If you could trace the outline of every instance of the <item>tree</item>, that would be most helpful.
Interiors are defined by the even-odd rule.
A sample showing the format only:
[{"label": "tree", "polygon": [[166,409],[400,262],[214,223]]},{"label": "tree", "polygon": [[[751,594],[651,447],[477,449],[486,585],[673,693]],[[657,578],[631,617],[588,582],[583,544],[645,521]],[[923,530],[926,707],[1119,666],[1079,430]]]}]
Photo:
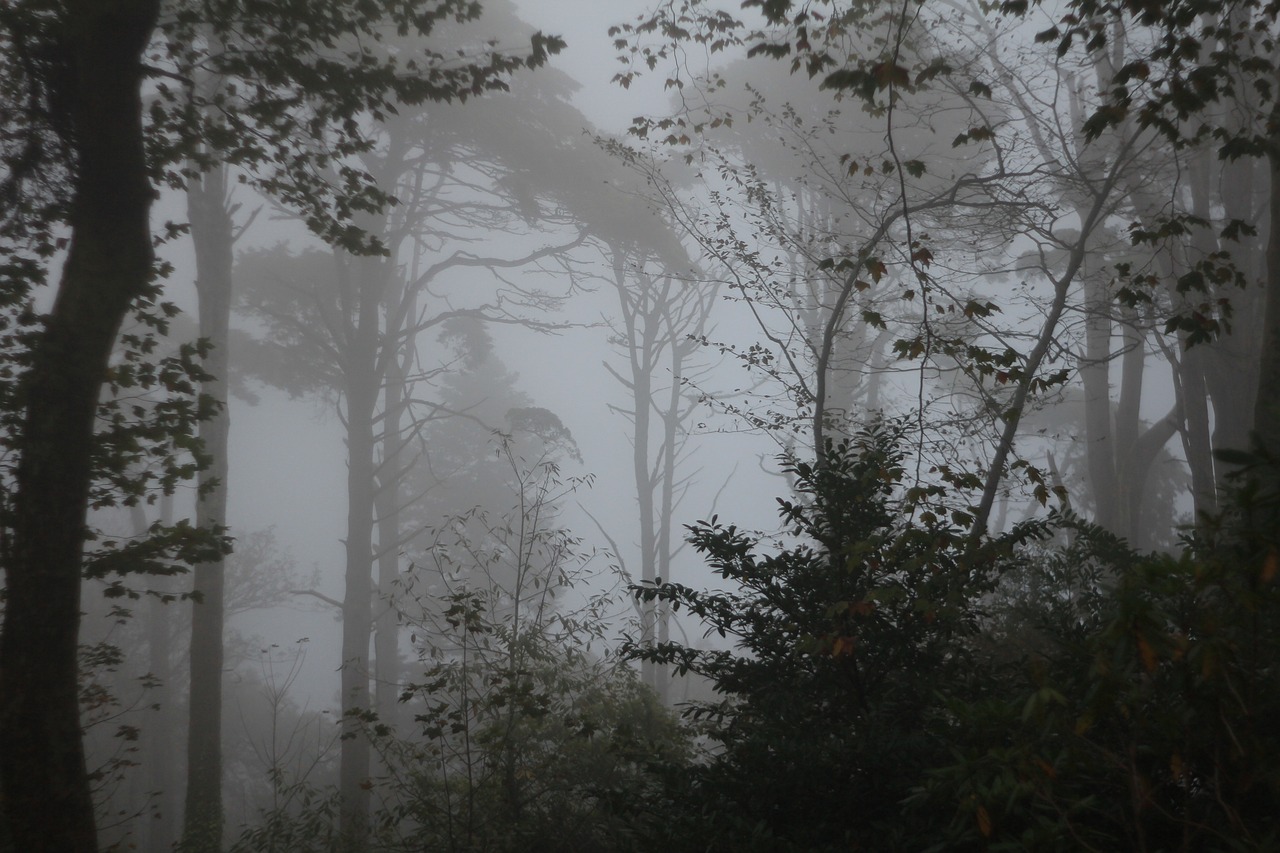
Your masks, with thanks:
[{"label": "tree", "polygon": [[[423,368],[418,342],[421,335],[459,320],[537,326],[528,315],[555,306],[563,296],[504,280],[502,271],[551,263],[582,241],[583,234],[564,233],[568,218],[563,213],[539,214],[517,179],[521,166],[489,153],[494,124],[536,122],[537,89],[525,99],[504,98],[456,109],[407,110],[377,126],[380,146],[361,155],[366,169],[402,194],[401,204],[382,215],[363,218],[362,225],[387,251],[386,257],[368,258],[337,249],[330,253],[309,250],[293,257],[284,248],[247,254],[240,262],[244,309],[264,320],[273,336],[258,367],[261,376],[296,393],[318,391],[336,402],[347,434],[348,468],[347,592],[344,596],[343,705],[349,718],[340,784],[353,828],[368,810],[371,754],[360,721],[371,712],[393,725],[397,712],[400,627],[394,605],[403,545],[402,515],[411,496],[403,487],[425,424],[447,414],[421,390],[451,365]],[[547,229],[546,245],[509,257],[476,255],[466,248],[475,228],[522,230],[526,217]],[[451,301],[429,297],[460,271],[493,270],[493,288],[458,293]],[[369,639],[372,630],[376,653],[370,670]],[[379,569],[375,617],[373,566]],[[483,193],[461,201],[460,193]]]},{"label": "tree", "polygon": [[[6,191],[12,198],[29,189],[21,184],[47,177],[66,182],[58,198],[42,199],[71,230],[68,253],[54,306],[31,342],[30,365],[23,379],[23,418],[10,542],[5,557],[7,595],[0,647],[0,779],[10,841],[19,850],[93,851],[97,843],[81,738],[77,692],[77,641],[82,554],[92,467],[91,450],[99,396],[118,329],[131,305],[147,293],[154,269],[149,210],[153,196],[145,150],[140,89],[144,76],[143,56],[159,15],[159,0],[127,0],[107,5],[71,0],[51,9],[31,4],[7,6],[0,21],[6,61],[5,149]],[[29,287],[10,271],[8,287]],[[28,204],[7,208],[20,215],[32,213]]]},{"label": "tree", "polygon": [[[0,742],[4,803],[14,844],[25,849],[93,850],[96,844],[76,706],[76,638],[85,513],[89,498],[95,413],[117,331],[131,306],[154,292],[150,211],[155,173],[191,154],[210,128],[198,120],[205,102],[183,99],[162,83],[144,129],[141,90],[145,78],[164,74],[144,58],[158,23],[159,3],[129,0],[107,6],[70,0],[6,5],[1,20],[5,54],[3,134],[6,257],[10,304],[24,304],[32,284],[43,280],[39,258],[52,255],[54,228],[64,224],[70,233],[67,258],[52,310],[29,338],[29,362],[21,381],[22,418],[9,550],[5,562],[9,594],[0,655],[4,693]],[[317,28],[299,33],[290,18],[304,10],[259,9],[255,19],[233,21],[192,4],[167,17],[163,56],[181,69],[203,62],[198,25],[233,30],[264,48],[223,53],[216,70],[249,82],[247,108],[225,111],[229,132],[209,134],[219,143],[236,138],[232,156],[254,167],[261,183],[307,211],[311,227],[329,238],[364,245],[349,219],[354,209],[380,206],[388,200],[353,170],[345,173],[346,186],[333,193],[315,169],[364,146],[356,114],[384,109],[391,95],[408,102],[464,96],[500,84],[499,76],[515,67],[540,64],[561,42],[535,35],[525,57],[485,53],[476,60],[442,67],[414,63],[404,75],[398,59],[361,63],[358,47],[346,68],[329,49],[335,33],[365,32],[376,41],[375,20],[425,34],[442,17],[475,14],[474,5],[444,2],[424,8],[405,3],[378,10],[361,4],[336,15],[330,5],[314,9]],[[223,108],[237,100],[223,92],[210,99]],[[311,105],[323,105],[306,124],[300,116]],[[286,47],[275,36],[284,26],[291,31]]]},{"label": "tree", "polygon": [[[225,529],[229,466],[227,457],[230,427],[228,384],[234,230],[226,184],[227,168],[220,165],[191,180],[188,190],[188,212],[196,255],[200,335],[212,347],[204,366],[210,377],[202,392],[224,403],[217,414],[202,424],[199,439],[212,464],[201,474],[202,497],[196,505],[196,523],[200,528],[218,531]],[[222,705],[224,590],[223,567],[220,562],[202,563],[194,568],[193,589],[196,596],[192,617],[186,804],[184,811],[184,838],[194,839],[213,835],[217,839],[221,818],[221,709]]]},{"label": "tree", "polygon": [[[985,172],[990,156],[984,151],[940,152],[932,138],[957,133],[982,116],[977,107],[946,91],[917,96],[911,104],[921,118],[886,120],[883,108],[860,112],[844,103],[841,93],[748,59],[703,72],[677,68],[680,89],[697,88],[699,98],[683,98],[675,116],[635,123],[632,135],[681,152],[687,168],[664,169],[657,158],[630,157],[659,194],[659,202],[704,254],[706,263],[763,338],[751,344],[715,343],[758,377],[753,393],[764,406],[726,402],[726,408],[754,426],[775,432],[784,447],[798,441],[815,448],[873,414],[864,410],[892,404],[880,392],[891,339],[917,339],[933,323],[940,338],[943,321],[920,315],[920,288],[899,245],[913,228],[936,236],[972,233],[972,213],[982,210],[984,228],[1009,227],[999,188],[1004,171]],[[902,42],[903,61],[921,65],[933,47],[913,37]],[[878,24],[845,50],[884,50]],[[897,147],[885,145],[884,132],[891,127]]]},{"label": "tree", "polygon": [[953,702],[948,726],[953,758],[934,770],[918,798],[953,815],[931,850],[984,850],[1006,845],[1035,850],[1266,850],[1278,841],[1272,804],[1280,780],[1276,771],[1276,737],[1256,723],[1274,716],[1280,698],[1273,680],[1263,675],[1275,667],[1280,610],[1276,580],[1276,495],[1247,484],[1270,476],[1246,467],[1233,474],[1224,499],[1225,515],[1204,520],[1179,553],[1140,555],[1103,529],[1066,519],[1073,541],[1067,546],[1032,554],[1004,578],[984,636],[973,650],[989,687],[978,700]]},{"label": "tree", "polygon": [[[639,581],[651,584],[659,579],[672,580],[673,559],[682,546],[672,541],[677,509],[695,472],[677,471],[688,455],[689,423],[699,403],[688,394],[689,383],[698,377],[694,357],[707,330],[708,319],[718,291],[717,285],[682,276],[683,252],[673,258],[642,244],[609,246],[614,286],[621,315],[613,329],[613,340],[625,358],[621,371],[606,362],[606,369],[628,392],[629,406],[610,407],[631,422],[632,471],[639,507],[638,531]],[[670,613],[658,609],[653,601],[640,603],[640,643],[646,646],[669,641]],[[654,689],[662,703],[668,702],[669,674],[665,668],[644,660],[640,680]],[[627,566],[624,554],[614,541],[613,546],[624,572]]]},{"label": "tree", "polygon": [[[684,751],[680,733],[624,660],[598,654],[612,618],[622,606],[617,585],[580,602],[572,592],[597,579],[593,554],[557,522],[558,504],[587,482],[562,476],[551,457],[560,443],[527,436],[496,437],[469,419],[451,418],[431,425],[457,435],[431,442],[445,456],[439,475],[453,475],[464,482],[462,504],[479,489],[481,503],[457,515],[435,514],[434,527],[414,542],[397,603],[414,655],[401,699],[414,722],[397,730],[371,719],[366,728],[383,768],[374,778],[373,842],[379,850],[647,850],[641,831],[654,817],[637,813],[631,806],[655,786],[648,767],[654,758],[673,759]],[[323,801],[296,802],[268,810],[265,823],[245,833],[234,850],[326,851],[336,839],[334,816]],[[458,447],[481,435],[488,452]],[[461,380],[455,384],[463,394],[474,390]]]},{"label": "tree", "polygon": [[632,587],[641,598],[661,600],[701,618],[708,633],[727,637],[731,647],[698,649],[676,643],[630,650],[631,655],[664,662],[710,679],[722,700],[691,704],[685,712],[702,721],[711,746],[706,757],[680,775],[669,798],[679,804],[667,842],[680,850],[775,850],[919,849],[937,814],[903,814],[900,803],[949,752],[936,724],[945,717],[945,697],[968,690],[966,641],[980,629],[980,598],[992,589],[1015,538],[986,543],[976,551],[968,550],[966,530],[942,516],[941,507],[913,504],[924,495],[898,493],[907,472],[900,449],[904,426],[878,425],[857,431],[849,441],[830,446],[825,465],[788,460],[783,465],[796,479],[796,497],[778,500],[788,541],[769,543],[714,518],[690,527],[690,542],[727,586],[724,590],[701,591],[670,582]]},{"label": "tree", "polygon": [[[1060,25],[1040,32],[1037,43],[1056,45],[1019,52],[1016,70],[999,53],[1010,49],[1004,33],[1031,35],[1028,3],[926,5],[913,3],[746,4],[759,12],[748,23],[696,1],[670,5],[614,30],[621,58],[634,64],[616,78],[624,86],[647,67],[667,70],[669,86],[699,85],[698,109],[635,123],[633,133],[679,147],[724,131],[714,100],[729,78],[713,73],[700,79],[684,62],[682,43],[695,40],[715,52],[736,50],[783,61],[880,122],[886,130],[885,172],[902,181],[896,207],[902,224],[858,253],[839,253],[828,262],[840,273],[841,256],[856,276],[869,252],[903,271],[899,286],[927,310],[894,344],[896,355],[921,361],[920,402],[953,405],[972,396],[969,419],[983,428],[966,438],[986,470],[959,472],[939,454],[930,459],[932,472],[963,488],[982,485],[972,510],[976,538],[1012,471],[1022,470],[1041,504],[1050,494],[1045,474],[1017,451],[1021,419],[1049,392],[1078,376],[1086,387],[1085,418],[1095,508],[1100,522],[1125,535],[1141,536],[1143,482],[1163,443],[1180,431],[1201,509],[1211,510],[1223,467],[1213,461],[1211,450],[1242,443],[1250,396],[1258,291],[1236,289],[1261,270],[1251,230],[1260,217],[1255,176],[1271,148],[1265,125],[1272,92],[1273,7],[1252,3],[1226,12],[1217,3],[1191,1],[1149,12],[1138,3],[1072,3]],[[978,229],[947,231],[922,215],[929,198],[917,179],[939,175],[937,151],[908,160],[904,122],[926,113],[930,99],[949,90],[967,106],[966,129],[933,135],[936,149],[962,147],[984,151],[986,166],[977,165],[989,194]],[[970,267],[1000,273],[1000,245],[969,259],[945,238],[967,233],[979,244],[1000,226],[1006,247],[1029,235],[1039,243],[1039,276],[1049,287],[1025,318],[1011,317],[1009,297],[995,298],[957,272]],[[1168,357],[1179,404],[1167,415],[1141,423],[1142,381],[1152,352]],[[946,223],[974,199],[946,197],[933,218]],[[767,259],[757,266],[766,284],[780,289],[783,272]],[[1045,59],[1035,89],[1023,81],[1032,51]],[[1116,407],[1107,388],[1116,359],[1121,390]],[[1237,300],[1243,311],[1237,337],[1225,336]],[[848,147],[842,160],[862,168],[859,153]],[[929,394],[924,371],[932,369],[937,396]],[[841,174],[816,169],[815,184]],[[938,382],[958,368],[965,382]],[[739,211],[767,194],[755,188]],[[1020,273],[1029,268],[1012,262],[1002,271]],[[1223,205],[1213,203],[1215,184],[1221,184]],[[1072,364],[1065,348],[1080,348]]]}]

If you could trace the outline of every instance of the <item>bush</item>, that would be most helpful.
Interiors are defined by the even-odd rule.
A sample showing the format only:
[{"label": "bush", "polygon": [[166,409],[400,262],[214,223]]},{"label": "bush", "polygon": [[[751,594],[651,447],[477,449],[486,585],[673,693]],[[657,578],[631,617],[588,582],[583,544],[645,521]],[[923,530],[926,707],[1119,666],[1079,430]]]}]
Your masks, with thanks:
[{"label": "bush", "polygon": [[[1076,541],[1032,567],[992,628],[991,681],[1002,686],[986,701],[954,705],[955,760],[935,771],[920,800],[956,804],[952,824],[932,849],[1131,850],[1239,851],[1280,849],[1280,826],[1275,805],[1280,794],[1280,745],[1274,723],[1280,716],[1280,554],[1276,496],[1260,493],[1254,471],[1246,471],[1228,514],[1201,527],[1179,555],[1139,555],[1102,531],[1071,521]],[[1014,665],[998,667],[999,656]]]},{"label": "bush", "polygon": [[665,845],[688,850],[783,850],[916,849],[928,826],[946,818],[923,813],[904,818],[903,803],[929,770],[948,758],[944,695],[969,688],[973,664],[970,641],[983,619],[979,603],[992,589],[1014,539],[968,548],[964,513],[949,514],[937,506],[940,490],[900,488],[904,475],[896,430],[881,425],[829,449],[820,466],[784,460],[796,483],[797,499],[778,503],[792,538],[767,553],[760,539],[713,519],[690,528],[690,541],[733,590],[705,593],[671,583],[636,589],[639,595],[698,615],[711,633],[732,640],[732,649],[699,650],[675,644],[630,650],[634,656],[672,664],[678,673],[695,672],[710,680],[725,700],[687,708],[688,715],[703,722],[710,747],[706,761],[679,777],[669,799],[682,805]]}]

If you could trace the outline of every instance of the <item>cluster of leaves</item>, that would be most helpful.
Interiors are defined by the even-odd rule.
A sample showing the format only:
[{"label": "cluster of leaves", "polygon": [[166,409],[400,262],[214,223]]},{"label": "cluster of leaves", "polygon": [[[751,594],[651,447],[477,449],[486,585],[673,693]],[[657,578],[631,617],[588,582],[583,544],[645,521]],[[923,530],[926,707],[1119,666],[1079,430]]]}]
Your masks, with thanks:
[{"label": "cluster of leaves", "polygon": [[[1063,56],[1078,42],[1093,54],[1113,48],[1126,37],[1118,22],[1133,18],[1153,35],[1149,49],[1115,68],[1105,102],[1084,122],[1083,130],[1090,139],[1100,137],[1106,129],[1132,118],[1142,126],[1151,128],[1178,146],[1196,145],[1211,139],[1218,144],[1224,160],[1244,156],[1266,156],[1274,151],[1274,120],[1240,129],[1217,125],[1205,111],[1233,101],[1276,103],[1273,54],[1276,42],[1275,25],[1280,9],[1274,2],[1255,0],[1232,4],[1230,14],[1223,14],[1223,4],[1214,0],[1180,0],[1157,4],[1142,0],[1077,0],[1069,4],[1058,24],[1037,34],[1036,41],[1056,43],[1058,55]],[[1009,0],[1000,5],[1005,13],[1025,15],[1029,4],[1024,0]]]},{"label": "cluster of leaves", "polygon": [[[164,26],[164,43],[154,60],[167,72],[156,80],[158,97],[150,108],[152,155],[163,178],[179,188],[196,171],[219,161],[240,165],[262,191],[297,210],[311,230],[330,244],[360,253],[384,251],[376,236],[364,233],[352,220],[358,213],[382,211],[395,201],[392,191],[352,159],[375,145],[369,124],[397,116],[399,107],[465,99],[488,91],[508,89],[507,76],[520,69],[538,67],[565,45],[560,38],[534,32],[524,50],[498,50],[492,42],[454,43],[446,28],[479,19],[483,6],[473,0],[393,0],[386,2],[311,0],[281,4],[243,4],[221,0],[197,0],[180,5]],[[218,85],[199,85],[204,78]]]},{"label": "cluster of leaves", "polygon": [[1279,742],[1268,722],[1280,712],[1280,687],[1274,678],[1280,641],[1280,540],[1277,536],[1277,495],[1259,491],[1257,458],[1243,470],[1231,512],[1200,529],[1179,555],[1139,555],[1097,529],[1069,522],[1073,543],[1036,561],[1018,581],[991,632],[993,681],[1004,686],[980,701],[953,705],[955,761],[935,771],[920,798],[954,803],[956,814],[937,850],[987,849],[1000,842],[1022,849],[1274,850],[1280,835],[1272,804],[1280,791]]},{"label": "cluster of leaves", "polygon": [[637,594],[698,615],[713,634],[734,640],[733,649],[697,649],[675,644],[630,650],[635,656],[664,662],[710,681],[724,701],[691,705],[690,713],[708,723],[707,735],[715,745],[711,758],[683,776],[683,789],[671,799],[688,804],[671,828],[676,849],[842,850],[873,844],[906,849],[934,819],[919,815],[906,822],[901,805],[929,768],[946,759],[949,745],[942,736],[940,686],[963,688],[973,668],[969,639],[979,631],[981,598],[990,590],[1015,541],[1012,537],[969,550],[965,531],[936,510],[913,522],[907,500],[895,497],[903,478],[900,430],[880,426],[859,432],[849,442],[830,447],[820,466],[790,461],[800,498],[781,502],[781,514],[798,541],[763,555],[757,538],[713,520],[692,527],[690,541],[736,589],[705,593],[670,583],[637,589]]},{"label": "cluster of leaves", "polygon": [[[153,283],[134,307],[131,325],[122,333],[99,406],[93,448],[94,479],[91,484],[89,510],[100,510],[154,503],[160,496],[172,496],[181,484],[192,480],[209,462],[197,437],[198,424],[212,416],[220,404],[199,390],[207,375],[200,365],[207,348],[203,341],[166,347],[164,342],[178,309],[173,304],[159,300],[159,287]],[[129,575],[170,575],[230,551],[230,540],[222,530],[200,530],[184,522],[153,525],[146,535],[135,539],[105,536],[93,528],[86,533],[92,545],[86,554],[84,576],[107,581],[106,594],[111,597],[139,595],[125,584]],[[10,524],[16,468],[21,453],[25,387],[23,378],[29,365],[31,337],[39,333],[40,321],[18,288],[19,298],[8,298],[0,316],[0,524]]]},{"label": "cluster of leaves", "polygon": [[587,620],[577,619],[521,633],[489,594],[465,590],[447,595],[443,615],[444,634],[416,635],[423,660],[422,676],[407,687],[403,699],[413,711],[419,736],[400,739],[384,728],[374,741],[391,772],[379,788],[389,806],[378,813],[376,831],[386,849],[479,850],[644,850],[644,836],[635,806],[657,793],[648,768],[675,760],[684,748],[675,722],[624,663],[599,659],[583,646],[577,631]]},{"label": "cluster of leaves", "polygon": [[[911,521],[894,495],[901,474],[894,435],[873,429],[829,452],[822,467],[792,463],[802,500],[782,502],[782,514],[801,541],[762,555],[759,540],[714,521],[691,527],[691,540],[732,589],[704,593],[669,583],[636,591],[692,612],[733,647],[700,649],[676,644],[630,650],[637,657],[664,661],[710,680],[723,700],[689,705],[712,747],[701,761],[670,775],[664,794],[672,816],[661,844],[687,850],[1252,850],[1273,849],[1280,840],[1273,804],[1280,787],[1280,743],[1269,723],[1280,711],[1280,687],[1273,678],[1280,641],[1280,497],[1248,484],[1238,491],[1232,510],[1173,555],[1140,555],[1109,534],[1068,516],[977,547],[943,524]],[[1240,480],[1253,483],[1269,462],[1250,457]]]}]

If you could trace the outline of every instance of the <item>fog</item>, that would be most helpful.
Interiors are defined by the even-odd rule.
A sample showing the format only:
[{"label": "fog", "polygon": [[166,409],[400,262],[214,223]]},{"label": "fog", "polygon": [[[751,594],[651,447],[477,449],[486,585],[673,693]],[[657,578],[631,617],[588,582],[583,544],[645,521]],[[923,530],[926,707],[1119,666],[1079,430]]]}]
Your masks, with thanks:
[{"label": "fog", "polygon": [[[1192,619],[1171,602],[1224,600],[1198,587],[1127,587],[1130,578],[1210,577],[1187,562],[1247,546],[1258,597],[1269,595],[1276,549],[1237,485],[1269,457],[1245,455],[1268,422],[1265,318],[1276,293],[1265,119],[1275,94],[1246,84],[1273,55],[1274,10],[1200,11],[1239,30],[1223,86],[1190,109],[1175,98],[1187,58],[1164,53],[1155,21],[1095,10],[1093,45],[1063,17],[1083,4],[989,10],[982,4],[760,4],[483,0],[481,14],[399,19],[399,5],[340,3],[351,23],[247,11],[243,27],[184,21],[181,2],[160,17],[142,87],[159,295],[134,297],[100,399],[80,608],[79,708],[98,845],[75,850],[697,850],[978,849],[1005,837],[1034,850],[1089,837],[1097,849],[1219,824],[1206,790],[1225,765],[1183,746],[1095,721],[1155,714],[1157,675],[1186,665],[1197,690],[1231,667],[1187,650],[1237,618]],[[19,456],[28,338],[5,331],[6,458]],[[1124,780],[1069,776],[1090,763],[1123,768],[1165,816],[1101,814]],[[5,257],[38,256],[57,283],[74,220],[54,218],[47,252],[14,225]],[[58,310],[53,283],[6,304],[6,331]],[[21,504],[18,462],[5,462],[6,512]],[[350,94],[383,64],[386,88],[364,102]],[[1254,826],[1234,799],[1223,825]]]}]

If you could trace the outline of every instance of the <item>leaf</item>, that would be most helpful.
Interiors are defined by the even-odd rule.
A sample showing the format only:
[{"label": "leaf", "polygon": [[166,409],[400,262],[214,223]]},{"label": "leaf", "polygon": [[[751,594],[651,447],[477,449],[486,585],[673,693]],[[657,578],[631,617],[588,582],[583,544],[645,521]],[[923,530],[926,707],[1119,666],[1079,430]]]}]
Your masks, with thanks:
[{"label": "leaf", "polygon": [[992,830],[992,824],[990,815],[983,805],[978,805],[976,812],[976,820],[979,831],[984,838],[990,838]]},{"label": "leaf", "polygon": [[1139,636],[1137,639],[1138,650],[1144,666],[1148,673],[1154,672],[1158,665],[1159,661],[1158,654],[1145,637]]},{"label": "leaf", "polygon": [[1059,28],[1055,26],[1040,32],[1035,35],[1034,40],[1036,44],[1044,43],[1058,39],[1061,35]]},{"label": "leaf", "polygon": [[887,272],[887,267],[883,261],[875,258],[867,259],[865,266],[872,278],[873,282],[878,283]]},{"label": "leaf", "polygon": [[1280,570],[1280,553],[1274,545],[1269,551],[1263,563],[1262,569],[1259,574],[1259,585],[1266,585],[1272,581]]},{"label": "leaf", "polygon": [[830,653],[833,658],[843,657],[851,655],[856,650],[856,638],[842,636],[836,638],[834,642]]}]

